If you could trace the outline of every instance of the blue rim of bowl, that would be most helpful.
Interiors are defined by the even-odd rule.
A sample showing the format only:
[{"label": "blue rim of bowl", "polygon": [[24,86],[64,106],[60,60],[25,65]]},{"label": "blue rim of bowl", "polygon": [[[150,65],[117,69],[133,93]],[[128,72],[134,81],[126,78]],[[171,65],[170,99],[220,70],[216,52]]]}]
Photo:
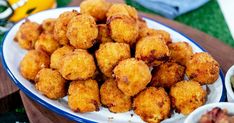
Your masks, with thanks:
[{"label": "blue rim of bowl", "polygon": [[[94,121],[83,118],[80,117],[67,112],[60,109],[48,103],[31,92],[18,81],[8,67],[6,63],[5,59],[3,55],[3,47],[5,40],[6,37],[8,33],[11,29],[7,32],[6,32],[2,40],[0,48],[1,58],[1,62],[2,60],[3,67],[7,73],[10,77],[13,82],[28,96],[41,105],[55,112],[60,115],[68,118],[77,122],[92,123],[97,123]],[[148,17],[142,16],[144,18],[148,19],[152,21],[160,24],[180,34],[186,38],[193,43],[203,51],[206,52],[208,52],[203,48],[196,42],[195,41],[184,34],[169,26],[158,21]],[[226,90],[224,80],[224,75],[221,69],[219,74],[221,77],[223,89],[222,87],[222,95],[220,99],[220,102],[224,102],[226,99]],[[50,11],[56,9],[73,8],[79,8],[79,6],[73,6],[69,7],[65,7],[50,9],[43,11],[42,12]],[[23,18],[22,20],[18,21],[15,25],[24,20]],[[36,13],[32,15],[35,15],[39,13],[37,13]],[[29,17],[32,16],[31,14]],[[13,25],[12,29],[14,27]]]}]

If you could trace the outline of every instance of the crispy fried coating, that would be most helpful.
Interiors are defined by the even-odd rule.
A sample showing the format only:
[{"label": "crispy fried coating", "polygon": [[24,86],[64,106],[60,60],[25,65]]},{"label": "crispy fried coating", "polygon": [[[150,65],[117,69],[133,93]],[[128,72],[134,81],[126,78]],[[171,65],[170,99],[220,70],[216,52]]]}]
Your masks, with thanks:
[{"label": "crispy fried coating", "polygon": [[97,61],[99,67],[101,71],[104,75],[108,77],[112,77],[112,73],[114,68],[120,61],[131,57],[130,50],[130,46],[128,44],[122,43],[116,43],[108,42],[110,43],[101,44],[99,48],[96,52],[95,54]]},{"label": "crispy fried coating", "polygon": [[90,78],[93,77],[94,74],[96,70],[96,67],[93,56],[90,54],[85,50],[80,49],[76,49],[76,50],[69,54],[68,54],[62,58],[62,61],[61,66],[59,70],[63,77],[68,80],[85,80]]},{"label": "crispy fried coating", "polygon": [[72,81],[70,84],[68,91],[68,105],[73,111],[83,113],[87,112],[98,111],[99,109],[100,103],[99,94],[99,90],[98,85],[96,81],[97,80],[88,79],[90,80],[80,81]]},{"label": "crispy fried coating", "polygon": [[126,112],[130,110],[132,105],[131,98],[128,96],[124,95],[124,93],[118,89],[117,84],[114,79],[108,79],[103,83],[101,87],[100,92],[101,103],[106,106],[112,112],[118,113],[119,112]]},{"label": "crispy fried coating", "polygon": [[113,4],[109,9],[106,15],[108,19],[109,18],[113,16],[121,14],[121,15],[123,14],[128,16],[134,19],[135,20],[139,19],[138,18],[138,14],[136,9],[135,8],[125,4],[121,4],[117,3],[119,4]]},{"label": "crispy fried coating", "polygon": [[38,37],[40,38],[36,41],[35,45],[35,49],[37,50],[41,50],[49,54],[52,54],[58,47],[59,49],[59,43],[53,38],[53,34],[49,33],[43,33]]},{"label": "crispy fried coating", "polygon": [[51,99],[57,99],[61,98],[65,96],[67,92],[65,85],[66,81],[60,74],[57,70],[53,70],[49,68],[42,68],[38,73],[35,78],[35,85],[36,89],[40,91],[42,94]]},{"label": "crispy fried coating", "polygon": [[139,29],[139,35],[140,37],[140,33],[142,29],[147,28],[148,28],[145,20],[140,17],[139,17],[137,21],[137,22]]},{"label": "crispy fried coating", "polygon": [[63,57],[67,54],[72,53],[74,49],[72,46],[66,45],[64,46],[60,48],[59,48],[52,53],[50,59],[50,66],[51,68],[59,70],[59,69],[61,66],[61,61]]},{"label": "crispy fried coating", "polygon": [[54,38],[62,45],[66,45],[70,42],[69,41],[66,35],[67,31],[67,26],[69,22],[72,18],[77,16],[79,13],[77,11],[73,10],[74,11],[68,11],[61,14],[60,15],[56,20],[54,27]]},{"label": "crispy fried coating", "polygon": [[42,28],[44,33],[49,33],[53,34],[55,22],[56,22],[56,19],[52,18],[48,18],[48,19],[43,20],[42,24]]},{"label": "crispy fried coating", "polygon": [[41,27],[38,23],[34,22],[29,21],[31,20],[26,20],[19,28],[19,29],[16,34],[15,39],[19,44],[19,45],[21,48],[29,50],[34,48],[35,43],[39,36],[41,32]]},{"label": "crispy fried coating", "polygon": [[164,89],[162,88],[161,88],[150,87],[146,89],[138,94],[134,99],[133,106],[134,112],[142,118],[145,122],[152,123],[161,123],[159,122],[169,117],[170,113],[170,99],[168,95]]},{"label": "crispy fried coating", "polygon": [[171,87],[170,93],[172,105],[176,110],[176,112],[181,113],[185,115],[187,115],[189,114],[197,108],[201,106],[205,103],[206,99],[206,92],[198,82],[191,80],[187,81],[182,81],[177,83]]},{"label": "crispy fried coating", "polygon": [[143,38],[142,38],[138,41],[136,45],[135,56],[138,59],[145,61],[148,65],[153,66],[157,66],[164,62],[168,60],[169,56],[169,49],[164,41],[159,38],[156,36],[148,36]]},{"label": "crispy fried coating", "polygon": [[185,67],[176,63],[172,62],[167,62],[163,64],[161,64],[157,69],[156,67],[153,71],[151,83],[152,86],[168,88],[169,89],[171,89],[169,88],[178,82],[183,80],[184,79],[185,71]]},{"label": "crispy fried coating", "polygon": [[113,42],[113,41],[110,35],[110,31],[107,26],[106,24],[99,24],[98,26],[97,24],[98,30],[98,35],[97,39],[99,42],[100,43]]},{"label": "crispy fried coating", "polygon": [[140,60],[136,60],[135,58],[130,58],[119,62],[119,63],[114,69],[115,80],[116,80],[118,87],[125,95],[129,96],[133,96],[135,95],[146,87],[146,85],[150,82],[151,78],[151,74],[149,68],[144,62]]},{"label": "crispy fried coating", "polygon": [[138,32],[139,30],[138,26],[137,21],[132,18],[128,16],[123,14],[118,14],[120,15],[111,16],[107,21],[108,28],[110,29],[111,37],[111,38],[117,42],[124,43],[133,44],[135,43],[138,36]]},{"label": "crispy fried coating", "polygon": [[46,68],[49,67],[49,62],[50,64],[49,57],[46,53],[45,53],[41,51],[34,50],[30,50],[23,58],[21,62],[20,63],[20,72],[24,78],[28,79],[29,80],[34,80],[36,76],[36,75],[42,68]]},{"label": "crispy fried coating", "polygon": [[81,2],[80,7],[80,12],[83,14],[88,14],[92,16],[97,20],[95,21],[105,21],[106,19],[106,14],[108,10],[111,6],[111,3],[106,2],[106,0],[85,0]]},{"label": "crispy fried coating", "polygon": [[187,61],[188,61],[193,54],[193,51],[191,46],[186,42],[175,42],[177,43],[172,43],[168,45],[170,51],[170,55],[171,59],[175,61],[180,64],[185,66]]},{"label": "crispy fried coating", "polygon": [[89,15],[85,14],[81,15],[79,15],[73,18],[72,18],[67,27],[67,34],[66,34],[69,40],[70,40],[70,44],[76,48],[85,49],[87,49],[93,46],[94,42],[98,35],[98,29],[95,21],[93,17]]},{"label": "crispy fried coating", "polygon": [[218,63],[212,56],[205,52],[200,52],[202,53],[195,53],[189,60],[186,65],[186,74],[190,80],[191,79],[197,81],[201,84],[212,84],[218,79],[219,75],[219,65]]}]

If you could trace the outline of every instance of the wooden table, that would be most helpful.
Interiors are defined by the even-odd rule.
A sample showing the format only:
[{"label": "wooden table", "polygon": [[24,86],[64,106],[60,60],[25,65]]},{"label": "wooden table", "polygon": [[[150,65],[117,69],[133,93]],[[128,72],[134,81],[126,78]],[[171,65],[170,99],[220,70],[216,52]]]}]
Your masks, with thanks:
[{"label": "wooden table", "polygon": [[[217,39],[206,34],[202,32],[174,21],[173,20],[169,20],[165,18],[155,15],[153,15],[142,13],[139,14],[156,20],[162,23],[166,24],[175,29],[183,33],[198,43],[210,53],[221,65],[222,71],[223,69],[224,74],[227,72],[228,68],[232,66],[234,63],[234,56],[233,58],[234,53],[234,49],[226,45]],[[45,108],[44,107],[28,98],[24,93],[20,92],[20,95],[26,110],[27,114],[31,123],[42,123],[47,122],[45,123],[59,122],[63,123],[64,122],[73,122],[69,120]],[[9,80],[5,77],[3,80],[2,75],[0,79],[2,83],[0,84],[4,85],[8,85],[11,84]],[[74,6],[78,6],[81,0],[75,0],[69,5]],[[109,0],[111,1],[124,2],[121,0]],[[1,73],[3,72],[3,68],[0,68]],[[11,91],[7,89],[3,91]]]}]

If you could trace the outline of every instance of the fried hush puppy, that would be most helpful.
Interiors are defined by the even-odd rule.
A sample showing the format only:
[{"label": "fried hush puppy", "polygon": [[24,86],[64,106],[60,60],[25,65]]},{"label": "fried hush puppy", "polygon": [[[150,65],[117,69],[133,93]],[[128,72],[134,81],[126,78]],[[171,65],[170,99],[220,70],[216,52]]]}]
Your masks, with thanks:
[{"label": "fried hush puppy", "polygon": [[69,41],[66,35],[67,31],[67,26],[69,22],[71,19],[79,14],[77,11],[73,10],[74,11],[68,11],[61,14],[60,15],[56,20],[54,27],[54,38],[62,45],[66,45],[70,42]]},{"label": "fried hush puppy", "polygon": [[39,24],[35,22],[31,22],[30,20],[26,20],[19,28],[19,29],[16,34],[15,39],[19,44],[19,45],[21,48],[29,50],[34,48],[35,43],[39,36],[42,30],[40,25]]},{"label": "fried hush puppy", "polygon": [[151,85],[154,86],[159,87],[163,87],[168,89],[172,86],[178,82],[183,80],[184,79],[185,71],[185,67],[176,63],[171,62],[167,62],[163,64],[162,64],[157,68],[153,69],[152,76]]},{"label": "fried hush puppy", "polygon": [[117,42],[122,43],[134,44],[135,43],[138,36],[138,32],[139,30],[138,26],[137,21],[132,18],[128,16],[123,14],[118,14],[120,15],[111,16],[107,21],[108,29],[109,27],[110,31],[111,38]]},{"label": "fried hush puppy", "polygon": [[83,113],[87,112],[98,111],[99,109],[100,103],[99,94],[99,90],[98,85],[96,81],[97,80],[88,79],[90,80],[80,81],[72,81],[69,86],[68,93],[68,105],[73,111]]},{"label": "fried hush puppy", "polygon": [[30,50],[23,58],[21,62],[20,63],[20,72],[24,78],[28,79],[29,80],[34,80],[36,76],[36,75],[42,68],[46,68],[49,67],[49,62],[50,64],[49,57],[46,53],[45,53],[41,51],[34,50]]},{"label": "fried hush puppy", "polygon": [[57,70],[53,70],[49,68],[42,68],[38,73],[35,78],[35,85],[36,89],[40,91],[42,94],[51,99],[57,99],[61,98],[65,96],[67,92],[65,85],[66,81],[60,74]]},{"label": "fried hush puppy", "polygon": [[108,10],[111,6],[111,3],[109,3],[104,0],[83,0],[85,1],[81,2],[80,7],[80,12],[83,14],[88,14],[92,16],[97,20],[95,21],[105,21],[106,19],[106,14]]},{"label": "fried hush puppy", "polygon": [[168,45],[170,51],[170,55],[171,59],[175,61],[180,64],[185,66],[187,61],[188,61],[193,54],[193,51],[191,46],[186,42],[175,42],[177,43],[172,43]]},{"label": "fried hush puppy", "polygon": [[41,50],[49,54],[52,54],[58,47],[59,49],[59,43],[54,39],[52,34],[48,33],[42,33],[39,38],[36,42],[35,45],[35,49],[37,50]]},{"label": "fried hush puppy", "polygon": [[98,35],[98,29],[95,21],[93,17],[89,15],[85,14],[81,15],[79,15],[71,19],[72,20],[68,23],[67,30],[67,34],[66,34],[69,40],[70,40],[70,44],[76,48],[83,49],[87,49],[93,46],[94,42]]},{"label": "fried hush puppy", "polygon": [[132,105],[130,97],[123,94],[123,92],[118,89],[117,84],[114,79],[108,79],[103,83],[101,87],[100,92],[101,103],[106,106],[112,112],[118,113],[119,112],[126,112],[130,110]]},{"label": "fried hush puppy", "polygon": [[133,96],[135,95],[145,88],[150,81],[151,79],[151,74],[149,68],[144,62],[140,60],[136,60],[135,58],[130,58],[119,62],[119,63],[114,69],[114,73],[115,79],[117,83],[118,88],[126,95],[129,96]]},{"label": "fried hush puppy", "polygon": [[93,77],[94,74],[96,70],[96,67],[93,56],[90,54],[85,50],[80,49],[76,49],[76,50],[69,54],[65,55],[62,59],[62,61],[61,66],[59,70],[61,74],[65,79],[70,80],[85,80],[90,78]]},{"label": "fried hush puppy", "polygon": [[145,122],[154,123],[161,123],[159,122],[169,117],[170,113],[170,99],[168,95],[164,89],[162,88],[148,87],[150,88],[148,88],[141,92],[134,98],[133,105],[134,112],[142,118]]},{"label": "fried hush puppy", "polygon": [[99,42],[100,43],[113,42],[113,41],[110,35],[110,31],[107,26],[106,24],[99,24],[98,26],[97,24],[98,30],[98,35],[97,39]]},{"label": "fried hush puppy", "polygon": [[207,84],[212,84],[218,79],[219,75],[219,66],[218,62],[215,59],[214,60],[212,56],[205,52],[200,52],[202,53],[195,53],[188,61],[186,65],[186,74],[190,80],[191,79],[197,81],[202,85]]},{"label": "fried hush puppy", "polygon": [[131,57],[130,50],[130,46],[128,44],[122,43],[116,43],[108,42],[110,43],[101,44],[98,50],[97,50],[95,54],[97,61],[99,67],[101,71],[104,75],[108,77],[112,77],[112,73],[114,68],[118,63],[120,61]]},{"label": "fried hush puppy", "polygon": [[42,23],[42,28],[44,33],[49,33],[53,34],[55,22],[56,22],[56,19],[52,18],[48,18],[50,19],[45,19]]},{"label": "fried hush puppy", "polygon": [[74,49],[72,46],[70,46],[66,45],[62,47],[57,49],[51,54],[50,61],[50,66],[51,68],[59,70],[59,69],[61,66],[61,61],[63,57],[67,54],[72,53]]},{"label": "fried hush puppy", "polygon": [[142,29],[147,28],[148,28],[145,20],[140,17],[139,17],[137,21],[137,22],[139,29],[139,35],[140,37],[140,33]]},{"label": "fried hush puppy", "polygon": [[157,66],[161,64],[169,59],[169,50],[165,42],[156,36],[149,36],[142,38],[137,42],[136,47],[135,54],[135,58],[145,61],[149,66]]},{"label": "fried hush puppy", "polygon": [[172,105],[176,110],[176,112],[181,113],[185,115],[187,115],[189,114],[197,108],[201,106],[205,103],[206,99],[206,94],[207,94],[205,90],[204,91],[202,87],[198,82],[191,80],[187,81],[182,81],[177,83],[171,87],[170,93]]}]

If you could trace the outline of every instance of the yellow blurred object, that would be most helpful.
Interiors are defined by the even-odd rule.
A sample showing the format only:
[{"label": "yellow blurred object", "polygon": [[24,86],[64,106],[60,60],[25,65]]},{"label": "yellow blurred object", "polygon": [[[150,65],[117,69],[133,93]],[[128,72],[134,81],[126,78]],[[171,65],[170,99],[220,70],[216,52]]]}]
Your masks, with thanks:
[{"label": "yellow blurred object", "polygon": [[[15,22],[16,22],[26,17],[31,14],[38,13],[36,12],[42,11],[48,9],[55,8],[56,6],[56,1],[54,0],[26,0],[25,4],[22,6],[16,9],[15,10],[13,16],[8,20]],[[20,1],[21,0],[8,0],[8,3],[9,1],[10,5],[12,5]]]}]

